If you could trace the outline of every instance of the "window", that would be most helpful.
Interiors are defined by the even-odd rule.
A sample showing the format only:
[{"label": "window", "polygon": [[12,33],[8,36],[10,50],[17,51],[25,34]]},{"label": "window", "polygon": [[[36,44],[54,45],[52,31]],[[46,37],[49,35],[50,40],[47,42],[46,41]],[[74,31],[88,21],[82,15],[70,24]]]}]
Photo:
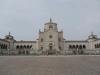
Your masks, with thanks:
[{"label": "window", "polygon": [[54,36],[50,35],[49,38],[52,38]]},{"label": "window", "polygon": [[60,45],[59,47],[60,51],[62,49]]},{"label": "window", "polygon": [[60,41],[58,42],[61,42],[61,38],[57,39]]},{"label": "window", "polygon": [[52,50],[53,48],[53,46],[49,46],[49,49]]},{"label": "window", "polygon": [[43,50],[43,47],[41,47],[41,50]]},{"label": "window", "polygon": [[50,24],[49,29],[53,28],[52,24],[51,26]]},{"label": "window", "polygon": [[41,38],[41,42],[43,42],[43,38]]},{"label": "window", "polygon": [[54,44],[50,43],[48,44],[51,46]]}]

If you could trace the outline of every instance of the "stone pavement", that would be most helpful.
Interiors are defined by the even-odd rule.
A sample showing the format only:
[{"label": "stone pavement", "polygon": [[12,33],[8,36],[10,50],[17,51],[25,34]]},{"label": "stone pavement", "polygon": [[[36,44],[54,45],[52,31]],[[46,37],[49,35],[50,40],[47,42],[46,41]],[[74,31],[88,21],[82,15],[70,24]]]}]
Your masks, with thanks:
[{"label": "stone pavement", "polygon": [[100,56],[0,56],[0,75],[100,75]]}]

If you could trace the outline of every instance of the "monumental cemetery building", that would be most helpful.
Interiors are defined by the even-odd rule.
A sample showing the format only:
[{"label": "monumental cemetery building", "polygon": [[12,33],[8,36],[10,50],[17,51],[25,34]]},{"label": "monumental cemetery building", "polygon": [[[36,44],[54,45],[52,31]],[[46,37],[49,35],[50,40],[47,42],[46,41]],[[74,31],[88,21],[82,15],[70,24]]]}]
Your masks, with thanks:
[{"label": "monumental cemetery building", "polygon": [[78,55],[85,54],[83,55],[88,54],[100,54],[100,38],[96,37],[98,36],[91,33],[86,40],[70,40],[72,41],[64,39],[63,35],[63,31],[59,31],[57,25],[57,23],[54,23],[51,18],[50,21],[46,23],[45,22],[44,29],[43,31],[39,30],[39,35],[37,39],[38,40],[32,41],[18,41],[15,39],[14,38],[9,32],[9,34],[4,37],[6,38],[0,39],[0,55],[32,55],[30,54],[35,55],[73,55],[71,54],[75,55],[73,54],[77,55],[76,54]]}]

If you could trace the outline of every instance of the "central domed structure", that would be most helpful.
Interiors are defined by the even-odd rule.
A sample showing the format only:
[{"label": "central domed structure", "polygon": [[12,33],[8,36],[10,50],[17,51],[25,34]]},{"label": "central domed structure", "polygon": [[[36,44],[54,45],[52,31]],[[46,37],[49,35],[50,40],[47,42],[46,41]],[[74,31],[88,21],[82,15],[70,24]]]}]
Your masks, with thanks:
[{"label": "central domed structure", "polygon": [[50,21],[46,23],[45,22],[44,31],[48,31],[48,30],[52,29],[56,31],[58,31],[57,24],[52,21],[52,19],[50,19]]}]

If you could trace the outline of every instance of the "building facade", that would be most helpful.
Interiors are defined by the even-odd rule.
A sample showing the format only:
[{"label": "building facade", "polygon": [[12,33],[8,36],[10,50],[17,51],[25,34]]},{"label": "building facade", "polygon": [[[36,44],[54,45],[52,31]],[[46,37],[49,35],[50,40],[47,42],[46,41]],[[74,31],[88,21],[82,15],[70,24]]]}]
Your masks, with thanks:
[{"label": "building facade", "polygon": [[70,55],[75,54],[79,55],[84,54],[100,54],[100,39],[96,36],[98,35],[94,35],[92,32],[91,35],[85,40],[70,40],[72,41],[64,39],[63,35],[63,31],[59,31],[57,25],[57,23],[54,23],[51,18],[50,21],[46,23],[45,22],[44,29],[43,31],[39,30],[39,36],[36,41],[26,41],[20,40],[22,41],[16,41],[13,36],[9,33],[10,34],[6,35],[4,39],[0,39],[0,55],[31,55],[29,54],[36,55]]}]

